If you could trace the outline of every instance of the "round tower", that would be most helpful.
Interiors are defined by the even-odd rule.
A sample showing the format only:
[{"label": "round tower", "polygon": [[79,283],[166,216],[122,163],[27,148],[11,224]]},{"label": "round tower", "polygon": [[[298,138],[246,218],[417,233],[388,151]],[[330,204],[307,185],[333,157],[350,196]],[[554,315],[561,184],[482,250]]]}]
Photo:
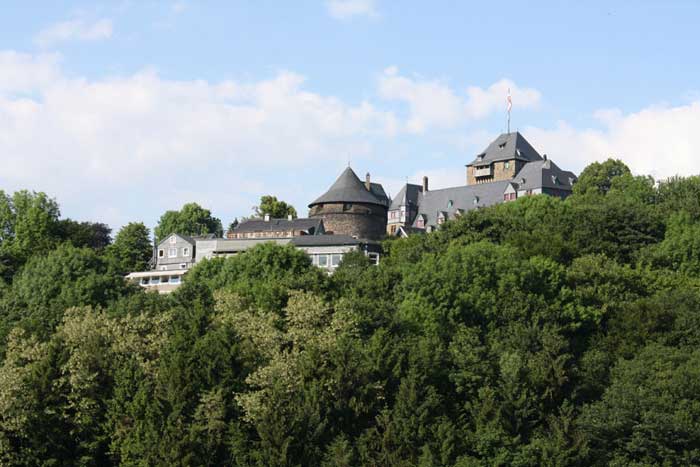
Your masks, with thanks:
[{"label": "round tower", "polygon": [[342,173],[329,190],[310,204],[309,218],[322,218],[326,232],[338,235],[348,235],[358,238],[377,240],[386,234],[387,212],[389,201],[381,185],[371,182],[368,173],[364,184],[349,166]]}]

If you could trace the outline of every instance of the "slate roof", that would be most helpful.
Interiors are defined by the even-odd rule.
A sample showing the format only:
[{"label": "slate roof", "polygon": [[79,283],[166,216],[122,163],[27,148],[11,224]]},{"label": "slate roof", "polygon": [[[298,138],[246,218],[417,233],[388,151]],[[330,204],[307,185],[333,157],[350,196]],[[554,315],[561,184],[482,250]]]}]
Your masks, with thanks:
[{"label": "slate roof", "polygon": [[501,134],[481,153],[470,163],[466,166],[479,165],[486,165],[492,162],[517,159],[522,161],[529,162],[542,160],[542,157],[518,131],[513,133]]},{"label": "slate roof", "polygon": [[552,160],[542,160],[529,163],[524,165],[522,169],[518,172],[512,181],[516,184],[518,190],[531,190],[541,188],[552,188],[569,191],[572,191],[572,182],[576,182],[577,178],[573,172],[561,170]]},{"label": "slate roof", "polygon": [[[418,214],[411,227],[417,227],[417,221],[422,213],[425,217],[425,226],[438,226],[437,219],[441,212],[446,212],[449,219],[453,218],[456,210],[468,211],[481,207],[490,206],[503,201],[503,194],[506,188],[511,183],[510,179],[488,183],[469,185],[429,191],[420,195]],[[453,202],[449,208],[449,201]]]},{"label": "slate roof", "polygon": [[353,245],[358,245],[370,243],[377,243],[371,241],[360,239],[347,235],[320,235],[316,236],[302,236],[291,239],[291,243],[295,246],[301,247],[324,246]]},{"label": "slate roof", "polygon": [[389,205],[389,200],[380,184],[372,183],[368,191],[364,183],[360,180],[352,169],[348,166],[341,174],[328,191],[308,205],[310,208],[316,205],[328,203],[359,203],[380,205],[385,207]]},{"label": "slate roof", "polygon": [[401,206],[410,205],[418,205],[418,198],[422,192],[422,186],[414,184],[405,184],[402,188],[394,198],[391,204],[389,210],[395,210],[400,209]]},{"label": "slate roof", "polygon": [[286,219],[276,219],[274,218],[267,221],[260,219],[250,219],[239,223],[231,232],[236,233],[261,232],[272,231],[288,231],[292,230],[310,232],[312,228],[314,233],[318,232],[322,226],[323,222],[321,219],[299,218],[290,220]]}]

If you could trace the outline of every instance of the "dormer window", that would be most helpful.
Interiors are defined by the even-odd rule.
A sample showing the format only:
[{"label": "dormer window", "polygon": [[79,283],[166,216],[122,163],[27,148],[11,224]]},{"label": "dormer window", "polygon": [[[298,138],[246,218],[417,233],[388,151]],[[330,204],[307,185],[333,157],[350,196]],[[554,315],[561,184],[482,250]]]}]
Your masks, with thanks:
[{"label": "dormer window", "polygon": [[499,148],[502,149],[506,147],[507,142],[504,142],[499,144]]},{"label": "dormer window", "polygon": [[558,179],[557,177],[553,175],[552,178],[551,176],[552,182],[553,184],[558,185],[560,184]]},{"label": "dormer window", "polygon": [[479,197],[477,196],[475,196],[473,200],[473,204],[475,205],[478,204],[479,200]]},{"label": "dormer window", "polygon": [[453,206],[453,202],[452,200],[448,200],[447,204],[447,208],[452,208]]},{"label": "dormer window", "polygon": [[419,228],[423,228],[425,227],[425,223],[424,216],[422,215],[420,215],[417,220],[416,222],[416,226]]}]

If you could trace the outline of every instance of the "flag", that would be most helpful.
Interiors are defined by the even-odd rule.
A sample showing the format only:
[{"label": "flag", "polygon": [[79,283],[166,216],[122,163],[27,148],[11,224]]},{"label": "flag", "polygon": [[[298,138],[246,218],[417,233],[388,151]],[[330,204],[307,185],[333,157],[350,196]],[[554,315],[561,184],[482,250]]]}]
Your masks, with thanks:
[{"label": "flag", "polygon": [[507,110],[510,114],[512,107],[512,100],[511,95],[510,88],[508,88],[507,103]]}]

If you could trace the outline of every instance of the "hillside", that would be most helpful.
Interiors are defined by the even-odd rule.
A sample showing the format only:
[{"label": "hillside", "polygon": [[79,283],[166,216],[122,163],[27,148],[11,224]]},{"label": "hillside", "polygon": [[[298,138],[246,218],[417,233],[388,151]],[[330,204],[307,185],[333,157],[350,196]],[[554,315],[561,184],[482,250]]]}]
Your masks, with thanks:
[{"label": "hillside", "polygon": [[123,282],[125,271],[146,265],[151,248],[144,225],[130,224],[110,242],[106,225],[60,220],[58,204],[41,194],[22,192],[0,196],[0,327],[2,362],[0,369],[0,465],[48,465],[469,466],[700,465],[700,177],[676,178],[657,183],[649,177],[632,175],[619,160],[590,165],[580,176],[571,198],[533,196],[467,213],[433,233],[385,241],[381,264],[372,267],[363,255],[348,255],[332,277],[321,272],[297,249],[266,244],[235,257],[205,261],[193,268],[180,288],[168,296],[146,293]]}]

